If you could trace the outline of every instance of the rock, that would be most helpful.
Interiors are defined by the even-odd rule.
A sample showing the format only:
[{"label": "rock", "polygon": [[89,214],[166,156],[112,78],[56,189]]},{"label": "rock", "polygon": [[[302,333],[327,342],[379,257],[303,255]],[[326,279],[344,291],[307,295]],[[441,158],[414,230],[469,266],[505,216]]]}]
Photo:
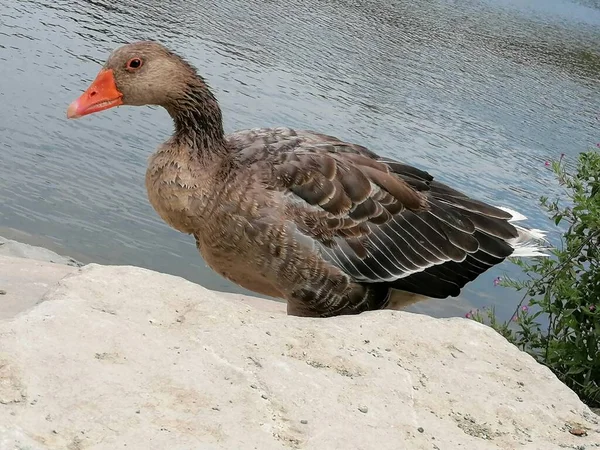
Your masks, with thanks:
[{"label": "rock", "polygon": [[45,293],[61,279],[67,275],[77,271],[75,267],[36,260],[26,259],[19,257],[0,256],[0,284],[5,292],[0,298],[0,319],[10,318],[32,307],[41,301]]},{"label": "rock", "polygon": [[77,267],[81,267],[83,264],[72,258],[63,256],[45,248],[31,245],[5,238],[0,236],[0,255],[3,256],[17,257],[71,266]]},{"label": "rock", "polygon": [[80,267],[82,264],[70,257],[65,257],[45,248],[31,245],[5,238],[0,236],[0,284],[1,288],[0,293],[0,319],[12,317],[30,308],[42,300],[47,290],[63,277],[75,271],[75,267]]},{"label": "rock", "polygon": [[[225,296],[176,277],[137,268],[88,265],[59,281],[36,307],[0,323],[0,448],[59,449],[247,449],[334,448],[363,449],[526,449],[591,448],[600,441],[598,418],[581,401],[546,368],[485,326],[462,318],[440,319],[405,312],[383,311],[329,319],[306,319],[254,308],[232,296]],[[359,413],[358,407],[369,405],[368,414]],[[571,429],[585,430],[585,435],[574,436]],[[310,417],[310,427],[297,420]]]},{"label": "rock", "polygon": [[586,430],[584,429],[578,428],[574,428],[569,430],[570,433],[577,436],[586,436],[587,434]]}]

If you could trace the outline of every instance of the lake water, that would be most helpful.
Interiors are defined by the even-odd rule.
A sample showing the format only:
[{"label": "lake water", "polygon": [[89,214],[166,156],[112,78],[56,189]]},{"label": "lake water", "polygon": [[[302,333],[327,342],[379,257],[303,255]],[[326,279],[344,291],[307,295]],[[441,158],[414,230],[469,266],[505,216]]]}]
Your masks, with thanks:
[{"label": "lake water", "polygon": [[[111,50],[121,43],[148,38],[160,40],[191,60],[210,82],[224,110],[226,131],[249,127],[283,125],[320,130],[367,146],[380,154],[402,159],[479,198],[523,211],[533,226],[553,229],[538,205],[539,195],[559,192],[543,162],[564,152],[570,161],[600,140],[600,0],[313,0],[277,2],[270,0],[19,0],[0,0],[0,234],[40,243],[89,262],[137,265],[182,276],[213,289],[244,292],[208,269],[195,249],[193,239],[168,228],[157,216],[147,200],[143,181],[147,157],[172,131],[167,113],[156,108],[121,108],[76,121],[66,121],[66,106],[88,85]],[[472,306],[494,305],[505,316],[510,314],[520,295],[493,285],[492,279],[504,273],[519,274],[508,261],[471,283],[459,299],[426,302],[412,309],[437,316],[462,315]]]}]

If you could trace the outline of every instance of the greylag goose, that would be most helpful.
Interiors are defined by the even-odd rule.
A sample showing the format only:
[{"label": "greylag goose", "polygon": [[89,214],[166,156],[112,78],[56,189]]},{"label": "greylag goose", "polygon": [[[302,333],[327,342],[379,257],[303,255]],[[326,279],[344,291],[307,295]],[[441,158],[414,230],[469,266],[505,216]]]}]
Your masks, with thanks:
[{"label": "greylag goose", "polygon": [[165,222],[178,231],[193,235],[198,249],[209,267],[233,282],[259,294],[286,299],[288,315],[322,317],[351,314],[388,307],[393,298],[444,298],[458,295],[466,284],[509,256],[545,256],[540,243],[544,233],[515,224],[526,217],[505,208],[488,205],[435,180],[429,173],[401,162],[379,156],[363,146],[317,132],[284,128],[259,128],[224,134],[221,109],[209,86],[192,65],[159,43],[148,41],[129,44],[114,50],[89,88],[68,107],[67,116],[73,119],[121,105],[158,105],[165,108],[174,121],[174,134],[150,157],[146,175],[146,186],[150,203]]}]

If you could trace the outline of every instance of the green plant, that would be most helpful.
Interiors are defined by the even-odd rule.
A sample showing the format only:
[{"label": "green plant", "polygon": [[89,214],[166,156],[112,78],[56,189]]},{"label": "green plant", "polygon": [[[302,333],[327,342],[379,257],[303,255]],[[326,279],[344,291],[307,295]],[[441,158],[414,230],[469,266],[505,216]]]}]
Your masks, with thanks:
[{"label": "green plant", "polygon": [[570,174],[565,167],[563,154],[557,162],[546,163],[555,173],[564,193],[564,198],[550,200],[546,197],[541,197],[541,204],[547,210],[557,226],[563,227],[561,248],[552,249],[553,258],[538,258],[532,262],[514,260],[523,270],[527,277],[524,281],[497,278],[495,283],[522,291],[524,295],[511,320],[507,322],[498,322],[494,310],[469,312],[466,316],[483,323],[487,323],[517,346],[551,369],[563,382],[571,388],[590,406],[600,406],[600,153],[594,150],[580,154],[574,171]]}]

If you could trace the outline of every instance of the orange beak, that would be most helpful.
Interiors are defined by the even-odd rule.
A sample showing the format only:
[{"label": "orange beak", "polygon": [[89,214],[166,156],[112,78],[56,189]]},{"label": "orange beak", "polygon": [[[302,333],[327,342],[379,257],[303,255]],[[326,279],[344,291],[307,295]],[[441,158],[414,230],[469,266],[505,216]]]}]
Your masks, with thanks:
[{"label": "orange beak", "polygon": [[67,118],[74,119],[124,104],[122,98],[123,94],[119,92],[116,86],[112,69],[107,70],[103,69],[98,74],[96,78],[85,92],[77,99],[70,104],[67,110]]}]

